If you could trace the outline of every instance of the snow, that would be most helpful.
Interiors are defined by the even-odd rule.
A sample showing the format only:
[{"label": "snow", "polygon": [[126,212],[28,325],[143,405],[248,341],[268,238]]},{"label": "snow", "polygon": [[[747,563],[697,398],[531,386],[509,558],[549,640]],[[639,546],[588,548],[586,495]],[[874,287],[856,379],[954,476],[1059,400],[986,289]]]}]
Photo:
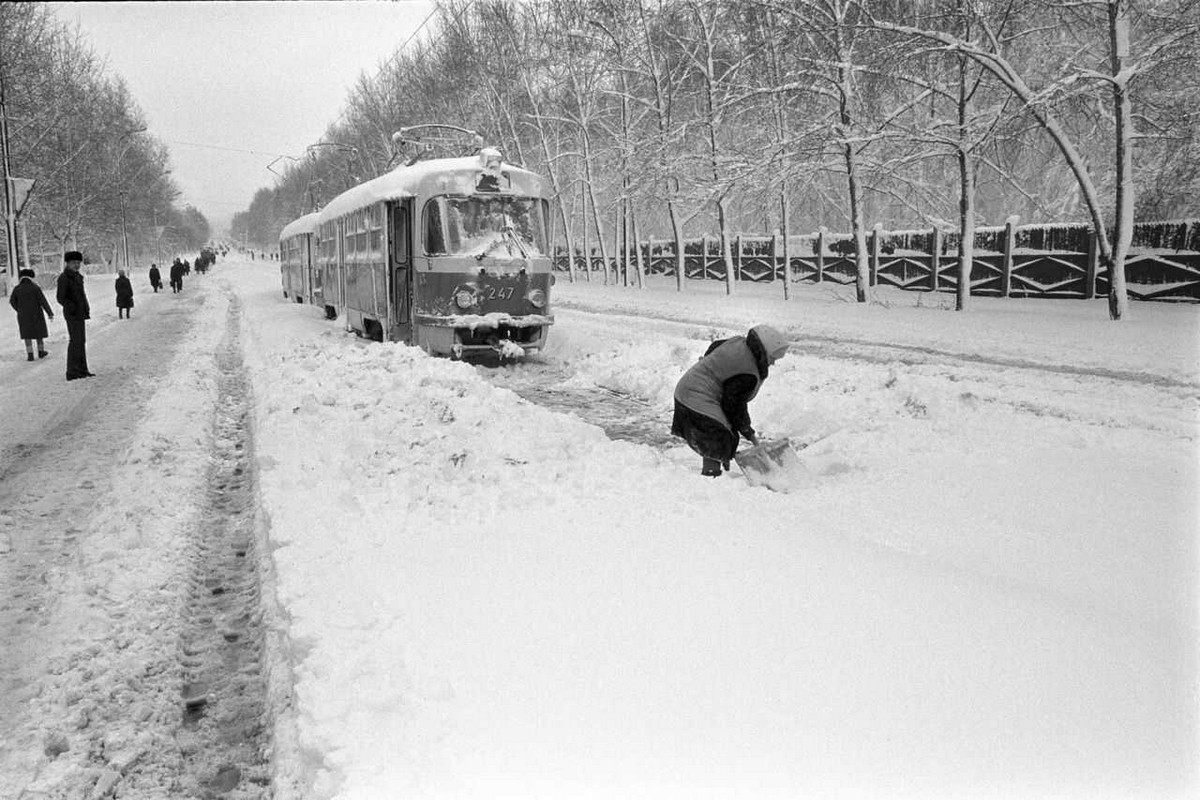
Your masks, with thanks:
[{"label": "snow", "polygon": [[[254,395],[253,426],[274,676],[277,797],[332,798],[1192,797],[1197,788],[1197,461],[1200,307],[1135,303],[1127,321],[1110,323],[1102,302],[975,298],[968,313],[945,312],[953,298],[881,290],[873,304],[851,303],[852,289],[800,286],[786,303],[778,287],[692,283],[683,295],[656,278],[647,290],[557,280],[551,306],[556,320],[545,354],[510,365],[476,366],[353,338],[317,309],[282,298],[277,264],[224,259],[207,279],[190,281],[197,335],[158,380],[125,450],[85,449],[123,488],[154,482],[186,500],[195,481],[199,414],[164,418],[163,406],[199,407],[212,393],[202,351],[215,345],[232,297],[238,298],[245,366]],[[812,480],[786,494],[751,486],[738,474],[706,479],[688,448],[615,440],[579,417],[522,401],[514,391],[550,369],[563,389],[634,396],[666,429],[674,383],[711,341],[765,322],[777,326],[795,342],[750,407],[762,434],[816,442],[801,453]],[[134,532],[101,514],[87,522],[88,551],[113,564],[148,563],[139,574],[105,573],[104,586],[61,584],[65,604],[127,619],[148,615],[173,557],[154,520],[181,507],[157,500]],[[0,435],[19,437],[64,408],[61,382],[29,378],[11,314],[0,325],[11,351],[0,365],[0,400],[50,411],[3,417]],[[100,648],[75,690],[103,694],[119,684],[118,652]],[[40,748],[26,760],[0,761],[15,776],[34,759],[44,782],[56,773]],[[68,670],[31,702],[50,708],[79,671]],[[89,328],[95,371],[115,322]],[[76,651],[88,637],[59,630],[46,645]],[[140,296],[134,323],[167,301]]]},{"label": "snow", "polygon": [[312,212],[296,219],[284,226],[281,230],[278,238],[281,243],[291,237],[300,234],[315,232],[319,228],[321,212]]},{"label": "snow", "polygon": [[[440,175],[451,175],[439,179],[439,193],[467,195],[475,191],[475,182],[483,166],[482,155],[476,156],[429,160],[400,166],[380,176],[351,188],[333,198],[319,213],[318,225],[349,212],[380,201],[414,196],[421,183],[431,181]],[[504,162],[499,168],[501,173],[508,173],[513,182],[512,189],[520,193],[536,193],[540,178],[527,170]]]}]

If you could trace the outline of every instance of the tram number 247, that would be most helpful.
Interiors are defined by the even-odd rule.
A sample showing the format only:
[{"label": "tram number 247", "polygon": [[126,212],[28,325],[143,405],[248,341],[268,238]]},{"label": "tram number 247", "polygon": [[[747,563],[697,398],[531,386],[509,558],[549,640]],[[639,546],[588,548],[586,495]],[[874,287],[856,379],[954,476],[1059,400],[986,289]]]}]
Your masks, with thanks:
[{"label": "tram number 247", "polygon": [[507,300],[513,298],[515,290],[514,287],[500,287],[492,286],[481,289],[478,295],[479,299],[484,300]]}]

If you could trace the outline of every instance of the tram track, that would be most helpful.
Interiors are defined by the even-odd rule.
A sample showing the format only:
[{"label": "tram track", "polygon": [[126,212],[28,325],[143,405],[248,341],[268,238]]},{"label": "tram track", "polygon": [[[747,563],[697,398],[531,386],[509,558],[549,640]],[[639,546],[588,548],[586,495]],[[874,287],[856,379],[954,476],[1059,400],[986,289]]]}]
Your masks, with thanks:
[{"label": "tram track", "polygon": [[[1200,393],[1200,382],[1180,379],[1155,373],[1062,363],[1038,362],[1018,358],[976,353],[966,353],[925,345],[886,342],[815,334],[793,333],[790,338],[793,344],[802,347],[805,353],[816,357],[884,364],[899,363],[905,365],[961,365],[990,369],[999,368],[1074,378],[1096,378],[1116,383],[1143,386],[1189,394]],[[646,324],[648,317],[631,315],[622,310],[603,310],[559,299],[558,308],[597,319],[608,319],[624,325]],[[649,321],[691,331],[706,331],[712,328],[711,321],[679,315],[660,315],[653,316]]]},{"label": "tram track", "polygon": [[[948,402],[996,406],[1018,414],[1077,421],[1108,428],[1142,429],[1189,436],[1200,387],[1187,381],[1128,371],[1048,364],[861,341],[839,341],[825,336],[793,336],[793,354],[815,361],[804,366],[805,386],[823,384],[832,392],[854,392],[836,364],[854,363],[865,367],[870,378],[891,385],[898,381],[896,370],[901,367],[909,381],[920,381],[923,392],[931,391]],[[629,441],[663,450],[680,443],[670,435],[670,411],[619,389],[583,382],[573,367],[543,354],[507,367],[483,368],[484,376],[495,385],[510,389],[528,401],[560,413],[566,413],[598,426],[612,439]],[[683,319],[667,315],[632,317],[624,313],[571,308],[573,323],[584,326],[590,341],[631,341],[631,330],[641,337],[661,336],[695,343],[698,355],[710,339],[724,334],[708,321]]]},{"label": "tram track", "polygon": [[553,411],[568,414],[601,428],[610,439],[631,442],[662,450],[680,443],[670,433],[670,417],[646,400],[622,391],[598,385],[578,386],[570,384],[571,372],[555,362],[530,359],[513,369],[502,367],[479,367],[485,376],[495,385],[511,390],[525,400]]}]

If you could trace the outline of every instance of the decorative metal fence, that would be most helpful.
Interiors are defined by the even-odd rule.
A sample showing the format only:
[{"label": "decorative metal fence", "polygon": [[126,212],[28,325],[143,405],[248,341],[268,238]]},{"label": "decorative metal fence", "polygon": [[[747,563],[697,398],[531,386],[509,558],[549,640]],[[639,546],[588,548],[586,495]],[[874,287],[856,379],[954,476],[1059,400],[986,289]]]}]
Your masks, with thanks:
[{"label": "decorative metal fence", "polygon": [[[1042,297],[1087,299],[1108,295],[1109,281],[1106,268],[1101,266],[1095,234],[1087,225],[1020,226],[1011,221],[1004,226],[977,229],[970,278],[972,295],[1006,297]],[[825,232],[790,237],[786,271],[782,237],[738,235],[731,244],[734,281],[773,282],[786,278],[794,283],[854,284],[858,275],[852,236]],[[1133,245],[1125,263],[1127,291],[1136,300],[1200,302],[1200,221],[1139,223],[1135,228]],[[956,292],[958,281],[958,235],[937,230],[887,232],[878,227],[866,236],[870,283],[914,291]],[[687,280],[727,280],[718,237],[684,241],[684,269]],[[672,241],[642,241],[641,255],[647,274],[675,276],[676,260]],[[620,277],[625,260],[633,271],[638,261],[633,252],[610,259],[610,268]],[[593,274],[604,270],[603,259],[593,250],[588,261]],[[569,270],[565,251],[556,252],[556,270]],[[582,266],[582,255],[577,252],[576,267]]]}]

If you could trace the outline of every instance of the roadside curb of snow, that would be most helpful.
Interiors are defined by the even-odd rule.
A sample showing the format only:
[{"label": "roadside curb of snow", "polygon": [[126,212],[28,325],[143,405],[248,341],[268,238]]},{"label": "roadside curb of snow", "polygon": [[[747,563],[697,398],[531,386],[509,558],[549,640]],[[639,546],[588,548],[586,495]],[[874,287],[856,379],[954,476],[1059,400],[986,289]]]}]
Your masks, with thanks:
[{"label": "roadside curb of snow", "polygon": [[312,783],[303,775],[282,770],[283,765],[305,765],[300,744],[295,705],[293,664],[294,656],[289,635],[290,621],[286,611],[278,601],[276,570],[272,556],[269,532],[271,525],[268,513],[258,501],[254,526],[257,539],[263,625],[263,676],[266,686],[266,704],[271,735],[271,760],[273,796],[278,800],[302,800],[306,795],[305,787]]},{"label": "roadside curb of snow", "polygon": [[[272,788],[274,800],[305,800],[314,781],[314,767],[301,746],[296,708],[294,666],[296,658],[290,634],[291,620],[278,595],[278,579],[271,536],[271,517],[263,501],[261,478],[261,457],[258,452],[257,437],[260,426],[258,403],[251,401],[250,435],[255,444],[254,462],[255,504],[254,527],[260,584],[260,606],[263,624],[263,653],[261,667],[266,689],[266,724],[270,732]],[[251,399],[259,392],[254,377],[263,370],[261,350],[248,345],[260,339],[258,328],[261,321],[248,312],[248,304],[242,304],[241,323],[246,334],[242,338],[242,356],[247,368],[247,384]]]}]

